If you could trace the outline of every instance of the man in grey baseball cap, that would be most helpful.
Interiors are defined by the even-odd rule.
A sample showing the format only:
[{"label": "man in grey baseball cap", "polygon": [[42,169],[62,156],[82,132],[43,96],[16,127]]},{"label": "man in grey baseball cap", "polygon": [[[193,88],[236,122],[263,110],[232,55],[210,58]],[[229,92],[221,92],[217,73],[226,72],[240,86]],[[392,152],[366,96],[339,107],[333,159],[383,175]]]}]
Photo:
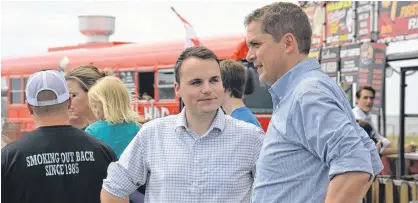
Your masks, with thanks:
[{"label": "man in grey baseball cap", "polygon": [[59,202],[65,203],[80,202],[100,202],[99,196],[103,180],[105,178],[108,165],[117,159],[110,147],[87,133],[70,125],[68,110],[71,104],[71,99],[63,73],[51,70],[36,72],[28,80],[26,90],[27,106],[37,128],[23,136],[19,139],[3,148],[1,152],[1,182],[2,202],[42,202],[46,203]]}]

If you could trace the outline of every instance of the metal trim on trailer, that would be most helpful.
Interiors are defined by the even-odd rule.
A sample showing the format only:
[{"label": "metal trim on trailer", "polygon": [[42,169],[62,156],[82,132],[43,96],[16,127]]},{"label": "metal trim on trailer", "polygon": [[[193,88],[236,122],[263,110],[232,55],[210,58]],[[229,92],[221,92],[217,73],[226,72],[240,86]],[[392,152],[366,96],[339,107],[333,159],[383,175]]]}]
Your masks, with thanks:
[{"label": "metal trim on trailer", "polygon": [[[404,169],[405,159],[404,155],[405,133],[405,118],[408,117],[418,117],[418,114],[406,114],[405,111],[405,90],[407,85],[406,82],[406,72],[409,71],[418,71],[418,64],[417,66],[411,67],[401,67],[400,70],[400,120],[398,143],[398,151],[399,155],[398,162],[398,166],[396,175],[397,179],[401,179],[404,175]],[[416,59],[418,55],[417,56],[416,54],[414,59]]]}]

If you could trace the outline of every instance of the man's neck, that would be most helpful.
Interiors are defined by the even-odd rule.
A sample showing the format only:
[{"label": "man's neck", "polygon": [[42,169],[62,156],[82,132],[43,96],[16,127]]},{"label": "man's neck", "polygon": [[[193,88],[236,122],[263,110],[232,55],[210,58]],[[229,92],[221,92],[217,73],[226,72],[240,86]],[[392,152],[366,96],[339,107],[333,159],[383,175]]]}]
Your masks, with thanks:
[{"label": "man's neck", "polygon": [[212,112],[210,113],[206,113],[199,115],[194,115],[188,111],[186,110],[186,114],[187,126],[199,136],[201,136],[205,134],[207,132],[215,118],[217,114],[217,111]]},{"label": "man's neck", "polygon": [[289,60],[286,61],[288,62],[283,65],[284,69],[277,73],[276,77],[273,83],[268,83],[268,85],[272,85],[283,76],[292,69],[298,64],[303,61],[303,60],[308,59],[308,55],[299,54],[289,55],[284,56]]},{"label": "man's neck", "polygon": [[225,112],[227,115],[231,115],[234,110],[238,108],[245,107],[245,105],[242,100],[242,99],[235,98],[229,97],[231,98],[225,99],[224,104],[222,107]]},{"label": "man's neck", "polygon": [[35,124],[36,128],[41,127],[51,126],[66,125],[70,125],[69,118],[64,116],[44,116],[40,117],[34,116]]}]

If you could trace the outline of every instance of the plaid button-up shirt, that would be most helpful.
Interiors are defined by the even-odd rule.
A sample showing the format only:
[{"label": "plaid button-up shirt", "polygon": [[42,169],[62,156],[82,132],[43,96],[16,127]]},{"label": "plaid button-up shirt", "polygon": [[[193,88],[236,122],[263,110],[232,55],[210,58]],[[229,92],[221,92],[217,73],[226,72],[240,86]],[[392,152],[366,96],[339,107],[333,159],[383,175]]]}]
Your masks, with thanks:
[{"label": "plaid button-up shirt", "polygon": [[262,144],[264,132],[256,126],[224,115],[220,108],[209,130],[202,136],[197,135],[187,127],[184,108],[180,114],[169,116],[151,121],[145,124],[123,153],[119,161],[111,164],[108,169],[108,175],[103,184],[104,189],[115,196],[124,197],[132,193],[141,185],[146,183],[147,189],[144,202],[186,202],[191,203],[196,202],[250,202],[256,164]]}]

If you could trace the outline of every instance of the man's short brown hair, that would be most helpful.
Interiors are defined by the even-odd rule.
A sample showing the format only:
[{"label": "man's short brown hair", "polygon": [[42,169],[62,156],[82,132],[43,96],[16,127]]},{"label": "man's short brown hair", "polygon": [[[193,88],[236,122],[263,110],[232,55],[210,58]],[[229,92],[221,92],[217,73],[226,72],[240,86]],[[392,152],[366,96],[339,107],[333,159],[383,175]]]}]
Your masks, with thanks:
[{"label": "man's short brown hair", "polygon": [[298,46],[299,52],[305,54],[309,54],[310,49],[311,45],[312,29],[310,23],[306,14],[298,5],[292,3],[284,2],[276,2],[257,9],[247,16],[244,23],[246,27],[252,22],[262,22],[262,31],[272,36],[275,42],[279,42],[285,34],[290,33],[295,36]]},{"label": "man's short brown hair", "polygon": [[228,59],[229,60],[223,60],[220,64],[222,81],[225,90],[230,92],[230,96],[236,98],[243,98],[246,84],[247,73],[246,69],[242,63],[237,61]]},{"label": "man's short brown hair", "polygon": [[175,80],[179,85],[180,83],[180,69],[182,65],[183,61],[189,58],[195,57],[201,59],[214,59],[219,65],[219,60],[217,56],[214,52],[209,49],[205,47],[200,46],[198,47],[191,47],[187,48],[182,52],[178,58],[176,63],[174,73],[175,71]]},{"label": "man's short brown hair", "polygon": [[[31,106],[34,113],[35,114],[41,116],[53,114],[66,111],[68,107],[68,99],[67,101],[62,103],[48,106]],[[38,93],[37,98],[38,101],[47,101],[57,99],[56,94],[53,92],[49,90],[43,90]]]}]

